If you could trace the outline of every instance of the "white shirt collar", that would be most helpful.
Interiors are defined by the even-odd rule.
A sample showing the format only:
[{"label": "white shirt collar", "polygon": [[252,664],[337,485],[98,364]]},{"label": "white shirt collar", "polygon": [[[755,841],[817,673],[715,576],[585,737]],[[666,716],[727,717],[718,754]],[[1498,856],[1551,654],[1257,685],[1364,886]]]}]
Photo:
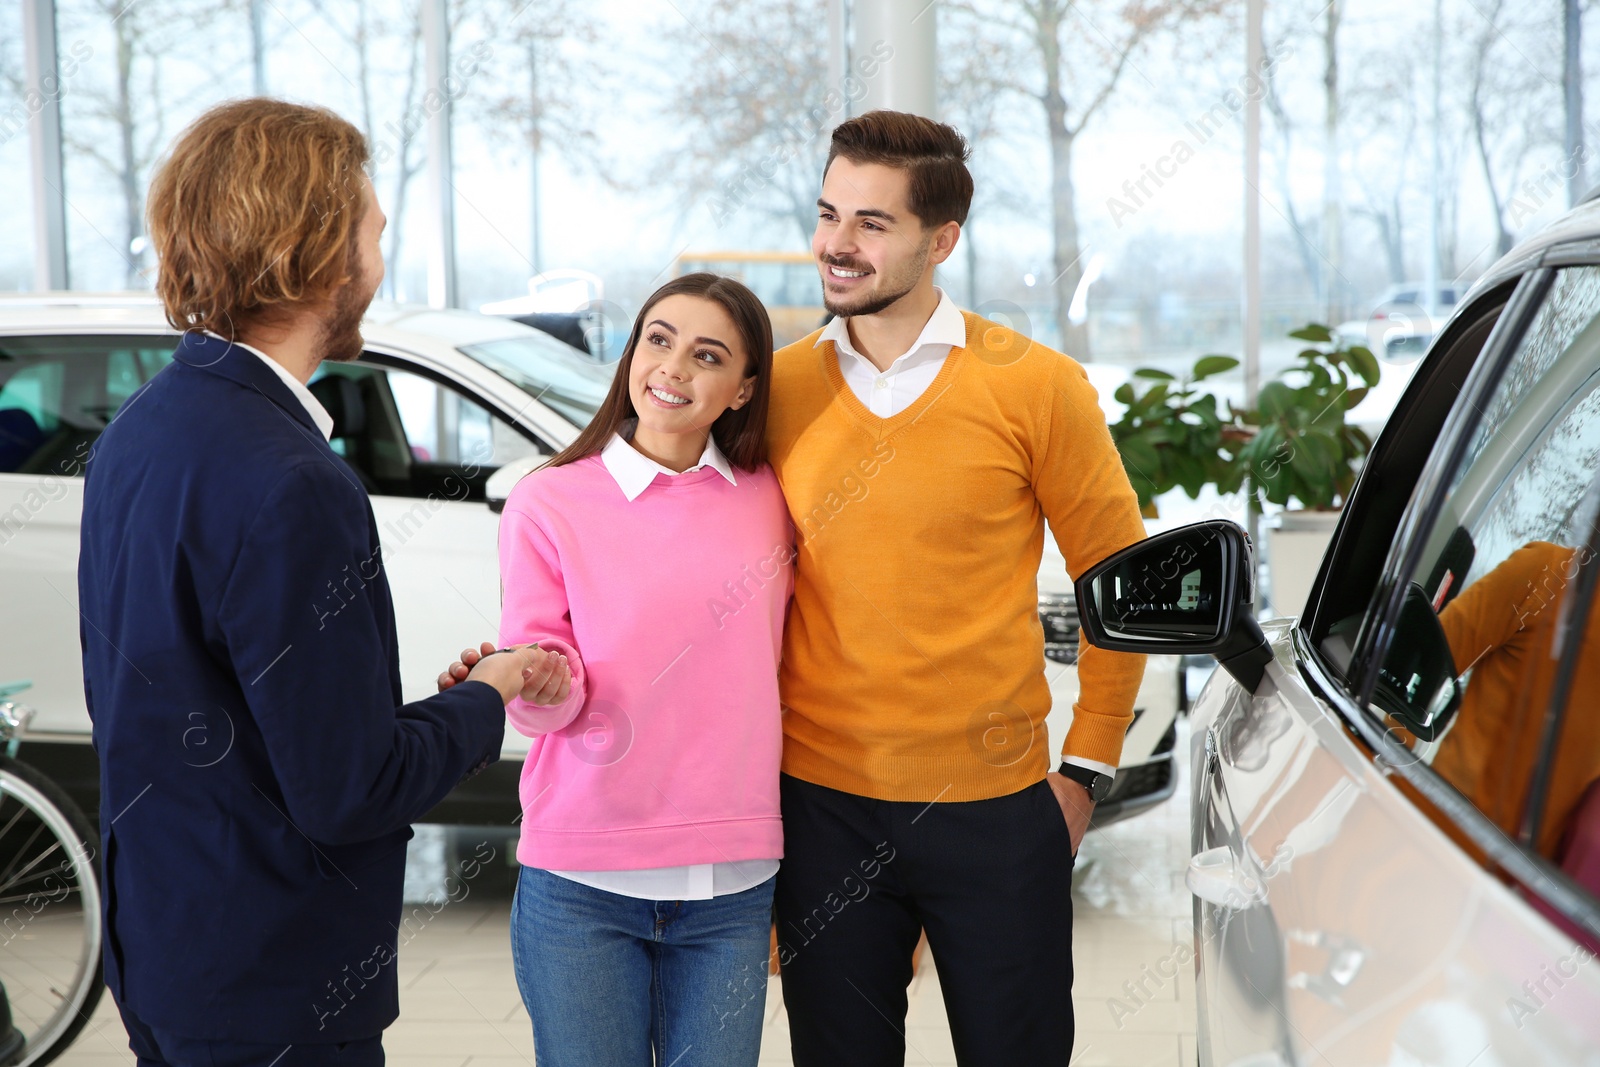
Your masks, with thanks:
[{"label": "white shirt collar", "polygon": [[[334,426],[331,416],[306,386],[278,362],[260,350],[235,339],[231,344],[254,354],[265,362],[280,378],[302,404],[325,439],[330,441]],[[209,330],[207,334],[220,340],[227,340]]]},{"label": "white shirt collar", "polygon": [[[737,484],[732,468],[716,444],[714,437],[708,435],[706,445],[698,462],[682,472],[676,472],[643,455],[620,432],[615,434],[601,452],[602,460],[629,502],[633,501],[650,485],[659,473],[673,478],[680,473],[687,474],[708,466],[720,473],[731,484]],[[631,435],[634,419],[624,424],[623,430]]]},{"label": "white shirt collar", "polygon": [[929,356],[946,357],[949,349],[964,346],[966,342],[966,323],[961,311],[941,288],[934,287],[940,298],[934,311],[916,339],[907,351],[895,359],[885,371],[879,371],[854,345],[850,338],[846,317],[836,317],[827,324],[815,344],[819,345],[824,341],[832,341],[839,352],[846,354],[868,365],[874,374],[891,374],[903,369],[908,360],[915,362],[914,358],[928,345],[942,346],[925,354]]}]

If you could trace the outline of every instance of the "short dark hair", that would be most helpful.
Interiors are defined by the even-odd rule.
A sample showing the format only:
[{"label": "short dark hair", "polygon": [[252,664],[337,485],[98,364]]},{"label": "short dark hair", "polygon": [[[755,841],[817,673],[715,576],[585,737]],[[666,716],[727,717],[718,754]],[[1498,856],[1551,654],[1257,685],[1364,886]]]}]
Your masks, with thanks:
[{"label": "short dark hair", "polygon": [[665,298],[676,295],[690,295],[710,300],[721,306],[734,322],[747,356],[744,377],[756,377],[753,394],[745,405],[723,412],[711,426],[711,436],[732,466],[749,472],[758,469],[768,459],[765,437],[773,362],[773,343],[770,319],[764,306],[751,290],[737,280],[706,272],[694,272],[669,281],[651,295],[639,311],[607,396],[593,418],[573,443],[546,462],[543,466],[561,466],[601,452],[628,419],[638,417],[630,393],[631,364],[650,311]]},{"label": "short dark hair", "polygon": [[840,155],[856,164],[879,164],[910,172],[910,209],[926,227],[938,226],[950,221],[965,224],[973,193],[973,181],[966,164],[971,151],[962,135],[953,127],[914,114],[878,109],[843,122],[834,131],[823,174]]}]

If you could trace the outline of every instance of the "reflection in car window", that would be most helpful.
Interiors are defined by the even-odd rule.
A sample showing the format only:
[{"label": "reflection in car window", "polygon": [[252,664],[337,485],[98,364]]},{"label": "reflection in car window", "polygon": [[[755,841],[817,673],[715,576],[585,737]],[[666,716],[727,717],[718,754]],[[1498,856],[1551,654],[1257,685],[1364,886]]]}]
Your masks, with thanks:
[{"label": "reflection in car window", "polygon": [[177,338],[165,336],[90,336],[13,337],[0,339],[0,473],[82,475],[88,450],[123,403],[172,359]]},{"label": "reflection in car window", "polygon": [[1600,270],[1582,267],[1559,275],[1485,403],[1480,403],[1476,428],[1455,472],[1416,572],[1411,575],[1391,647],[1382,665],[1373,704],[1417,754],[1508,835],[1523,833],[1554,683],[1563,657],[1575,657],[1576,675],[1547,796],[1546,815],[1530,844],[1546,858],[1560,863],[1562,844],[1583,793],[1600,775],[1600,644],[1600,631],[1591,625],[1587,642],[1570,643],[1574,591],[1581,571],[1594,562],[1588,539],[1598,500],[1591,488],[1600,465]]},{"label": "reflection in car window", "polygon": [[537,336],[512,338],[460,347],[460,351],[503,376],[555,411],[578,429],[586,426],[598,410],[608,391],[616,364],[596,364],[558,342]]},{"label": "reflection in car window", "polygon": [[[1503,373],[1499,386],[1491,397],[1472,436],[1468,453],[1475,454],[1482,452],[1489,438],[1500,433],[1508,420],[1521,410],[1529,391],[1539,386],[1559,358],[1571,348],[1581,332],[1591,328],[1600,309],[1600,287],[1592,267],[1564,272],[1558,276],[1534,324],[1524,337],[1516,357]],[[1458,473],[1458,480],[1467,474],[1464,469]],[[1592,347],[1595,343],[1592,338],[1585,343]]]}]

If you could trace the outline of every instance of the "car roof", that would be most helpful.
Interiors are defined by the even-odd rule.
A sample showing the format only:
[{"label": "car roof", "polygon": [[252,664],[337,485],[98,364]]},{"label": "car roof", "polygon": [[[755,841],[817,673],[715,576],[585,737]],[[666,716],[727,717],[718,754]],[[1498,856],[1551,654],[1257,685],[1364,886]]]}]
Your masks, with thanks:
[{"label": "car roof", "polygon": [[[134,291],[106,292],[45,291],[0,294],[0,331],[49,330],[90,327],[100,331],[126,329],[138,332],[175,332],[165,319],[160,302],[154,294]],[[510,319],[454,309],[437,309],[387,301],[374,301],[363,318],[363,329],[369,340],[380,343],[398,340],[396,334],[402,333],[439,342],[451,347],[509,339],[533,337],[561,345],[541,332]]]},{"label": "car roof", "polygon": [[1461,302],[1463,306],[1480,293],[1524,273],[1536,265],[1550,248],[1571,242],[1600,241],[1600,185],[1576,205],[1547,225],[1518,243],[1487,270],[1473,283],[1467,294],[1468,299]]},{"label": "car roof", "polygon": [[[401,354],[413,362],[446,373],[513,406],[504,413],[560,447],[575,437],[579,428],[559,412],[545,404],[527,404],[523,390],[483,362],[463,352],[462,348],[509,339],[545,351],[558,365],[586,359],[581,353],[547,334],[513,320],[461,310],[430,308],[376,300],[365,315],[361,330],[368,349],[376,354]],[[78,333],[147,335],[172,338],[177,332],[166,322],[160,303],[153,293],[48,291],[0,294],[0,336],[24,334],[57,335]]]}]

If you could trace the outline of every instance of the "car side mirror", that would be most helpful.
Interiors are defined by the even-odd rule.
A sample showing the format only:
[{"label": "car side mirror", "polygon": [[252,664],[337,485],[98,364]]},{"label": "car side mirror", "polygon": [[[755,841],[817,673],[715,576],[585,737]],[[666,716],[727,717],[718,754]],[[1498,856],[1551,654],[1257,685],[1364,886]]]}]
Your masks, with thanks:
[{"label": "car side mirror", "polygon": [[485,501],[492,512],[501,513],[512,490],[521,479],[546,462],[549,457],[541,455],[534,455],[513,460],[503,465],[487,478],[485,485]]},{"label": "car side mirror", "polygon": [[1247,534],[1237,524],[1224,520],[1211,520],[1160,533],[1122,550],[1086,571],[1074,583],[1081,625],[1088,643],[1107,650],[1142,653],[1210,655],[1249,691],[1254,693],[1273,654],[1255,618],[1253,603],[1255,556]]},{"label": "car side mirror", "polygon": [[1391,644],[1379,670],[1372,698],[1373,705],[1397,721],[1421,741],[1438,740],[1462,703],[1462,692],[1448,638],[1425,590],[1414,581],[1406,588]]}]

